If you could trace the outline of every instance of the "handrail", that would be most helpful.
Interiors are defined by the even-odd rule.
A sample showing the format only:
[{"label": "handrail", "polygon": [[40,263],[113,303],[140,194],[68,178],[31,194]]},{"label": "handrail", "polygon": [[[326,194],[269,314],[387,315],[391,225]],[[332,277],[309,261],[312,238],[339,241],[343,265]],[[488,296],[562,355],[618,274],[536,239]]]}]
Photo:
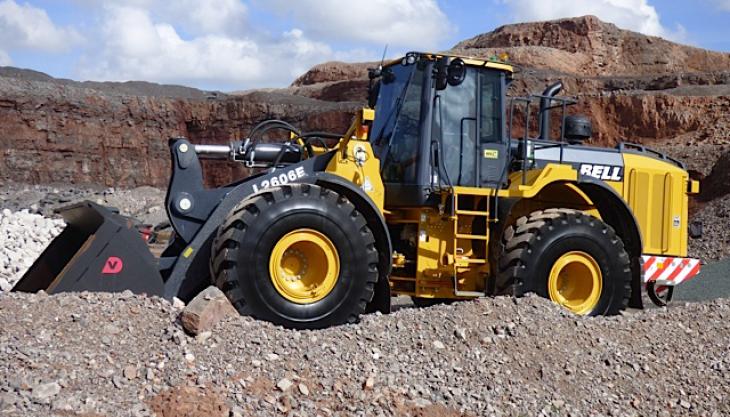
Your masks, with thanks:
[{"label": "handrail", "polygon": [[[526,185],[528,165],[528,147],[530,144],[530,121],[532,117],[532,103],[537,99],[549,99],[550,103],[557,102],[558,104],[551,105],[538,111],[538,119],[543,112],[555,109],[562,109],[561,122],[561,126],[560,143],[545,145],[545,147],[555,146],[560,148],[560,162],[563,163],[564,153],[564,148],[568,143],[563,143],[565,140],[565,123],[567,115],[567,107],[571,105],[577,104],[577,100],[572,98],[564,97],[549,96],[537,94],[533,94],[528,96],[520,96],[510,97],[510,115],[508,137],[511,141],[514,128],[515,109],[519,103],[524,103],[526,108],[525,115],[524,132],[520,149],[521,166],[522,176],[522,185]],[[539,146],[539,143],[532,142],[532,146]]]}]

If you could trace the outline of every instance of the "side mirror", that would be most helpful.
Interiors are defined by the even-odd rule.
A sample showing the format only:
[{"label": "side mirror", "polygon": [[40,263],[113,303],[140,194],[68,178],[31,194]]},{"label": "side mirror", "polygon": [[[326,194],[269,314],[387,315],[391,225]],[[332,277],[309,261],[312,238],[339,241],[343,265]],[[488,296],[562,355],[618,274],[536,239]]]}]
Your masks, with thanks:
[{"label": "side mirror", "polygon": [[447,81],[448,85],[453,86],[457,86],[463,83],[466,77],[466,65],[464,61],[460,58],[456,58],[448,65],[447,72]]},{"label": "side mirror", "polygon": [[437,91],[443,90],[447,87],[448,83],[448,68],[449,66],[448,61],[448,57],[442,57],[436,62],[434,70],[435,87]]},{"label": "side mirror", "polygon": [[437,62],[434,71],[434,76],[437,90],[443,90],[448,86],[454,87],[460,85],[465,80],[467,71],[465,62],[461,58],[457,58],[448,63],[448,57],[442,57]]},{"label": "side mirror", "polygon": [[379,80],[373,83],[372,80],[368,90],[368,104],[370,108],[375,108],[379,94],[381,85],[381,83]]}]

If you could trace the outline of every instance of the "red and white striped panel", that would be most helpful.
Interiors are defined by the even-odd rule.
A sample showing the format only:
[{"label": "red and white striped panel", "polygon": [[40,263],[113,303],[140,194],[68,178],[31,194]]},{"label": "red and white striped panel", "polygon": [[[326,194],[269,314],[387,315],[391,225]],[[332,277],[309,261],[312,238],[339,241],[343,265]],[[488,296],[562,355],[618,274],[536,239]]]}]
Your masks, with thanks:
[{"label": "red and white striped panel", "polygon": [[691,258],[648,256],[646,254],[643,258],[643,282],[656,281],[657,285],[673,286],[688,281],[697,275],[700,271],[700,260]]}]

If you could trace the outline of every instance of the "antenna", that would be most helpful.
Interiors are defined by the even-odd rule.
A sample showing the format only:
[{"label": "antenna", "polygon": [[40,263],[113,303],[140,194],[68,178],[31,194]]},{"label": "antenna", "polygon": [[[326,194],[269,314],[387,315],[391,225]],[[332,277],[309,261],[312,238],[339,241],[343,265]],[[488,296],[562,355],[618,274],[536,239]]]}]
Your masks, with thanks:
[{"label": "antenna", "polygon": [[381,60],[381,62],[378,68],[382,70],[384,62],[387,52],[388,48],[388,44],[386,44],[384,48],[383,54]]},{"label": "antenna", "polygon": [[375,100],[377,96],[379,89],[375,87],[375,83],[374,80],[382,76],[383,68],[384,61],[387,53],[388,48],[388,44],[386,44],[383,53],[380,64],[377,68],[368,68],[368,76],[369,80],[368,87],[368,104],[371,108],[375,106]]}]

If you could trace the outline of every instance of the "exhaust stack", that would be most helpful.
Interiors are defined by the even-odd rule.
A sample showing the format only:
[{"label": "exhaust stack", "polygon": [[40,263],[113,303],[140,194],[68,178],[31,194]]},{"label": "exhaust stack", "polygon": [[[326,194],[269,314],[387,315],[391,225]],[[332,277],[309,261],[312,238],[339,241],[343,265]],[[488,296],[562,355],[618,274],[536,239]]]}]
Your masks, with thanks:
[{"label": "exhaust stack", "polygon": [[563,89],[563,82],[559,81],[549,86],[548,86],[542,94],[540,101],[540,139],[546,140],[550,140],[550,111],[547,109],[552,105],[552,100],[548,97],[554,97]]}]

